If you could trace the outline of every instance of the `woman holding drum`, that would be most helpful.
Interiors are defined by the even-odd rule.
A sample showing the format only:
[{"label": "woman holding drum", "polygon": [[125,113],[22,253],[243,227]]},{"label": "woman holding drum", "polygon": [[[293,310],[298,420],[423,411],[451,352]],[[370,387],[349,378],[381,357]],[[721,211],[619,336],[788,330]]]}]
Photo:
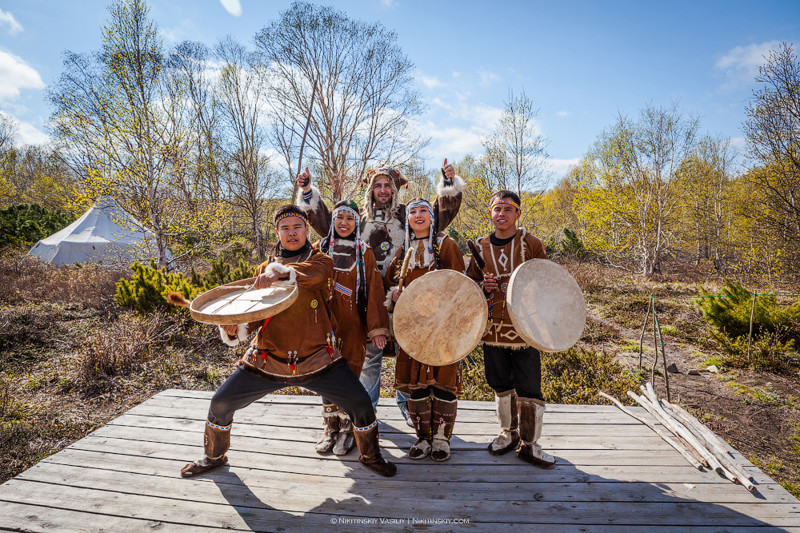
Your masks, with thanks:
[{"label": "woman holding drum", "polygon": [[545,403],[541,388],[541,361],[539,351],[524,340],[516,331],[507,302],[509,283],[516,268],[530,259],[547,257],[541,240],[516,226],[521,213],[519,196],[511,191],[501,190],[492,196],[490,208],[491,221],[495,229],[493,233],[470,244],[473,254],[466,274],[480,284],[485,292],[489,308],[489,323],[483,339],[485,367],[487,382],[494,391],[501,431],[488,447],[490,454],[501,455],[515,449],[519,458],[541,468],[552,468],[556,460],[544,451],[537,442],[541,435]]},{"label": "woman holding drum", "polygon": [[356,443],[361,453],[358,461],[378,474],[389,477],[396,474],[396,465],[384,460],[379,449],[377,421],[368,395],[335,346],[330,309],[328,305],[329,281],[334,273],[334,262],[329,256],[311,248],[307,242],[308,222],[304,210],[292,205],[284,205],[274,213],[274,221],[280,242],[279,253],[258,267],[254,289],[268,288],[278,280],[287,278],[297,284],[297,298],[288,308],[264,321],[221,327],[221,335],[226,343],[233,346],[247,339],[248,333],[258,330],[250,348],[235,370],[216,392],[212,398],[205,427],[204,444],[205,456],[199,460],[188,464],[180,471],[184,478],[203,474],[226,464],[234,413],[267,394],[288,386],[302,386],[323,396],[347,412],[354,426]]},{"label": "woman holding drum", "polygon": [[[460,362],[439,366],[428,365],[410,357],[404,349],[400,346],[395,368],[395,389],[411,395],[408,401],[408,409],[418,438],[409,451],[410,459],[422,459],[429,454],[434,461],[446,461],[450,456],[450,442],[457,411],[457,395],[461,393],[461,379]],[[429,202],[421,198],[415,198],[406,205],[407,211],[404,246],[398,250],[388,267],[385,277],[387,285],[396,285],[389,289],[388,307],[398,300],[401,291],[413,281],[430,272],[441,269],[451,269],[462,273],[465,268],[463,257],[455,241],[444,233],[436,233],[433,208]]]},{"label": "woman holding drum", "polygon": [[[389,318],[384,303],[385,292],[382,278],[372,249],[361,240],[359,207],[354,202],[342,200],[333,209],[328,235],[312,247],[330,256],[334,263],[334,272],[330,284],[328,304],[336,322],[336,346],[345,358],[350,369],[356,377],[360,376],[366,352],[366,343],[371,342],[375,349],[384,350],[389,332]],[[316,452],[323,454],[332,452],[337,455],[346,455],[354,446],[353,428],[349,416],[334,403],[323,396],[323,415],[326,426],[322,439],[316,444]]]}]

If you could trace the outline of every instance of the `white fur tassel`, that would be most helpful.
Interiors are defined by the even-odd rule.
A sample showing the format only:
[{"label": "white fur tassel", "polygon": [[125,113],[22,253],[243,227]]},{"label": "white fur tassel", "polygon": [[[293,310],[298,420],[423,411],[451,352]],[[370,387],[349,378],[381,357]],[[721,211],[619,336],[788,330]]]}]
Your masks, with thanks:
[{"label": "white fur tassel", "polygon": [[289,273],[289,281],[294,283],[296,280],[296,273],[293,267],[284,265],[276,261],[269,264],[266,268],[264,273],[280,275]]},{"label": "white fur tassel", "polygon": [[247,340],[247,324],[239,324],[237,327],[237,334],[235,338],[231,339],[228,335],[222,328],[222,326],[219,326],[220,335],[223,343],[230,347],[236,347],[239,343]]},{"label": "white fur tassel", "polygon": [[438,197],[451,197],[463,192],[466,188],[466,184],[462,178],[456,175],[454,176],[452,185],[446,186],[443,180],[440,180],[437,186],[436,192]]}]

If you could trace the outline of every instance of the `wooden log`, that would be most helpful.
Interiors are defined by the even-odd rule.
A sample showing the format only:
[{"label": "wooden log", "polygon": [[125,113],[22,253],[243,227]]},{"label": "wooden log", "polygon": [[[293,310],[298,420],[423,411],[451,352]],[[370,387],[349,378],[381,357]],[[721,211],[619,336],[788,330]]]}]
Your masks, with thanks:
[{"label": "wooden log", "polygon": [[699,470],[702,470],[702,464],[694,458],[692,454],[685,448],[671,438],[667,434],[644,418],[640,417],[624,407],[619,401],[602,391],[597,391],[601,396],[609,400],[617,406],[621,410],[628,415],[649,427],[659,435],[666,442],[682,455],[690,464]]},{"label": "wooden log", "polygon": [[643,407],[671,431],[686,440],[708,463],[710,468],[734,481],[736,477],[725,469],[713,455],[700,444],[690,431],[669,416],[658,406],[650,402],[646,396],[641,396],[637,395],[631,391],[628,391],[628,395]]},{"label": "wooden log", "polygon": [[[674,417],[664,409],[653,388],[648,384],[640,387],[649,399],[656,410],[665,418],[690,435],[691,439],[684,436],[688,442],[706,457],[717,472],[723,475],[735,483],[741,483],[741,479],[736,473],[727,466],[715,452],[707,447],[705,439],[694,434],[690,428],[686,426],[679,420]],[[749,481],[746,483],[742,483],[751,493],[755,488]]]},{"label": "wooden log", "polygon": [[665,401],[664,404],[665,408],[678,418],[701,439],[705,442],[708,448],[727,469],[739,478],[739,482],[753,493],[756,489],[752,483],[753,479],[748,475],[738,463],[731,458],[727,451],[722,445],[718,436],[689,413],[679,406]]}]

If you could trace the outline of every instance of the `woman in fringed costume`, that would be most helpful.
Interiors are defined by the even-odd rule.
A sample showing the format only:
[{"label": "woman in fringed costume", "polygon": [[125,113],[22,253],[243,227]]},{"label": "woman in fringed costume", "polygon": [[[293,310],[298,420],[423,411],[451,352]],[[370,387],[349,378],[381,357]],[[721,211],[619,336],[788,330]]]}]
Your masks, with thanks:
[{"label": "woman in fringed costume", "polygon": [[[367,343],[371,341],[377,349],[383,349],[386,345],[389,329],[388,313],[384,305],[384,285],[372,249],[361,240],[359,207],[352,201],[340,201],[334,208],[328,235],[313,246],[333,258],[334,272],[331,283],[328,303],[336,322],[336,344],[355,376],[360,376],[365,356]],[[317,453],[326,454],[332,452],[337,455],[347,455],[355,445],[352,423],[347,413],[323,396],[323,415],[326,427],[322,438],[315,446]]]},{"label": "woman in fringed costume", "polygon": [[[395,388],[410,395],[408,409],[418,438],[409,451],[409,459],[422,459],[430,455],[434,461],[446,461],[450,456],[450,442],[457,411],[457,397],[461,392],[461,373],[460,362],[442,366],[429,366],[416,361],[400,347],[395,368]],[[463,257],[455,241],[443,232],[436,234],[434,230],[433,209],[430,203],[418,197],[408,203],[404,246],[397,252],[388,268],[385,279],[387,284],[397,283],[401,266],[407,250],[414,250],[403,283],[404,287],[426,273],[439,269],[451,269],[463,273],[465,269]],[[389,298],[396,301],[399,296],[399,286],[389,288]]]}]

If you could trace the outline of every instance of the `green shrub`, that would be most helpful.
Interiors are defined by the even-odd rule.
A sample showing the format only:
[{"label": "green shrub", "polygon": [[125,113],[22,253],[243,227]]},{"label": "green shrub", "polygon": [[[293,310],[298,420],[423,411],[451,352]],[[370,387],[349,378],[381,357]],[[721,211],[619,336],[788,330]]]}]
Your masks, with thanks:
[{"label": "green shrub", "polygon": [[[708,297],[699,301],[699,305],[705,319],[712,327],[711,335],[725,351],[725,364],[734,367],[749,367],[775,371],[789,371],[797,362],[795,346],[800,339],[800,300],[788,306],[779,306],[776,297],[768,295],[757,295],[754,306],[752,292],[739,283],[726,280],[721,297],[714,297],[706,291],[701,289],[702,295]],[[752,312],[752,337],[750,341],[750,350],[748,355],[748,342]]]},{"label": "green shrub", "polygon": [[548,402],[568,404],[602,404],[606,401],[596,393],[601,390],[619,399],[624,403],[630,403],[626,394],[628,390],[637,391],[641,377],[628,371],[615,361],[612,355],[602,352],[574,348],[564,352],[554,353],[542,353],[542,392]]},{"label": "green shrub", "polygon": [[70,224],[75,218],[59,211],[50,211],[36,204],[20,204],[4,209],[0,209],[0,247],[8,245],[20,246],[31,244],[62,229]]},{"label": "green shrub", "polygon": [[197,295],[220,285],[241,279],[251,278],[254,274],[255,268],[250,266],[246,261],[241,260],[235,270],[221,259],[212,263],[211,271],[201,276],[193,268],[188,279],[181,273],[168,273],[165,268],[159,269],[153,260],[148,267],[136,262],[131,267],[134,273],[133,277],[130,282],[126,280],[120,280],[117,284],[115,299],[120,306],[130,308],[143,313],[148,313],[163,309],[177,309],[167,304],[166,295],[174,291],[182,294],[189,300],[194,299]]}]

